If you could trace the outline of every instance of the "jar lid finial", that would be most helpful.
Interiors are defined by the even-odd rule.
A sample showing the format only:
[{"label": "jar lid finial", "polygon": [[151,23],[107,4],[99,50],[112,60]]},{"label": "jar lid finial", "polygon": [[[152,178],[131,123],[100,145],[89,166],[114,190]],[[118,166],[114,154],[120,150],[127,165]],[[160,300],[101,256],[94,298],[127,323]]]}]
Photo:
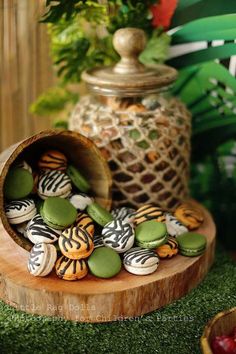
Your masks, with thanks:
[{"label": "jar lid finial", "polygon": [[138,58],[141,53],[145,48],[146,44],[146,36],[143,30],[136,28],[123,28],[116,31],[113,38],[113,44],[115,49],[121,57],[121,59],[114,67],[114,72],[122,74],[128,74],[145,71],[145,66],[140,62]]},{"label": "jar lid finial", "polygon": [[136,28],[121,28],[115,32],[113,39],[113,44],[116,51],[120,54],[121,58],[119,62],[113,66],[103,67],[96,67],[82,73],[82,79],[84,80],[91,91],[97,94],[107,96],[134,97],[155,93],[168,89],[169,87],[177,77],[177,72],[175,69],[165,65],[157,64],[153,66],[144,66],[139,60],[140,53],[145,49],[146,43],[146,36],[143,30]]}]

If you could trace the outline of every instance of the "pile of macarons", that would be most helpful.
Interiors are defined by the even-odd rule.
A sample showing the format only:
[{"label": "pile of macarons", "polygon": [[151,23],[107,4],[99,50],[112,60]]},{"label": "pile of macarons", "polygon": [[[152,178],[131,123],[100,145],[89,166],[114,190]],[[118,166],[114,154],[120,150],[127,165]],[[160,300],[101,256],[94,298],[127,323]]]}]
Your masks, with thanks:
[{"label": "pile of macarons", "polygon": [[123,207],[114,209],[110,212],[94,201],[88,180],[68,159],[65,154],[57,150],[52,149],[43,152],[37,163],[37,168],[33,168],[25,161],[18,161],[10,168],[4,184],[5,202],[5,213],[9,222],[16,231],[32,243],[32,247],[28,261],[28,271],[35,276],[47,276],[54,268],[58,277],[65,280],[76,280],[84,278],[89,272],[99,278],[110,278],[116,276],[123,266],[128,272],[137,275],[146,275],[155,272],[161,259],[171,258],[179,253],[185,256],[197,256],[203,253],[206,247],[206,240],[205,236],[192,231],[199,227],[204,220],[201,210],[190,203],[186,202],[179,205],[173,214],[163,210],[158,206],[150,204],[144,205],[137,210],[129,207]]}]

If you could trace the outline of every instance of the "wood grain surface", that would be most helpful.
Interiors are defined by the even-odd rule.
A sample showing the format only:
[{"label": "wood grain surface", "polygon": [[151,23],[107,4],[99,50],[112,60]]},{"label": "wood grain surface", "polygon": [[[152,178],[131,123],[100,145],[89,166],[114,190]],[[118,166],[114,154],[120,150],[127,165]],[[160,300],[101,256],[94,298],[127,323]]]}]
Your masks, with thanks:
[{"label": "wood grain surface", "polygon": [[162,260],[156,272],[146,276],[137,276],[130,274],[123,269],[116,277],[107,280],[96,278],[90,275],[80,281],[70,282],[59,279],[54,272],[44,278],[37,278],[29,274],[26,269],[28,252],[17,245],[0,225],[1,242],[0,255],[0,297],[7,303],[17,308],[27,312],[44,315],[57,316],[72,320],[84,322],[103,322],[120,320],[145,314],[168,304],[186,294],[200,283],[207,273],[214,260],[215,242],[215,226],[210,214],[203,208],[205,219],[204,223],[198,231],[207,237],[207,250],[202,256],[190,258],[179,255],[169,260]]},{"label": "wood grain surface", "polygon": [[39,23],[40,16],[45,12],[45,0],[0,0],[0,151],[12,144],[34,133],[50,127],[50,121],[48,117],[37,117],[29,114],[29,106],[37,97],[41,93],[49,87],[53,86],[54,81],[52,63],[50,57],[50,52],[49,41],[47,33],[47,25]]}]

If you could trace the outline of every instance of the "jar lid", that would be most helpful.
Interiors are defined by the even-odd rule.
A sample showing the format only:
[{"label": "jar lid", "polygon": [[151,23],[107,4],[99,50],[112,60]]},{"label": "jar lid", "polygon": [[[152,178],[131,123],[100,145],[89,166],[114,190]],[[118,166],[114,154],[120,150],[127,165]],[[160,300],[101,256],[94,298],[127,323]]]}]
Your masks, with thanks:
[{"label": "jar lid", "polygon": [[121,96],[125,97],[134,96],[139,96],[147,94],[154,93],[168,89],[169,87],[177,77],[177,71],[173,68],[165,65],[145,66],[140,62],[138,58],[141,52],[145,49],[146,43],[146,37],[143,30],[135,28],[123,28],[116,31],[113,38],[113,44],[115,49],[121,57],[121,60],[114,66],[96,68],[82,72],[82,78],[87,84],[89,88],[92,92],[106,96]]}]

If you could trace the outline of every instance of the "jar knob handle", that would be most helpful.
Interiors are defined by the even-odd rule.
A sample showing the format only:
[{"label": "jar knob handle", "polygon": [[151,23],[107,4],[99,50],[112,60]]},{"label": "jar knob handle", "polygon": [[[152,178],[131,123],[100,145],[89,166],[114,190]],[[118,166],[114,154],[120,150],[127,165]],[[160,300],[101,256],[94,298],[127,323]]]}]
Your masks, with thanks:
[{"label": "jar knob handle", "polygon": [[146,43],[146,36],[143,30],[136,28],[121,28],[114,33],[113,40],[113,44],[115,49],[121,57],[121,59],[114,67],[114,72],[122,74],[130,74],[145,71],[145,66],[140,62],[138,58],[140,53],[145,49]]}]

